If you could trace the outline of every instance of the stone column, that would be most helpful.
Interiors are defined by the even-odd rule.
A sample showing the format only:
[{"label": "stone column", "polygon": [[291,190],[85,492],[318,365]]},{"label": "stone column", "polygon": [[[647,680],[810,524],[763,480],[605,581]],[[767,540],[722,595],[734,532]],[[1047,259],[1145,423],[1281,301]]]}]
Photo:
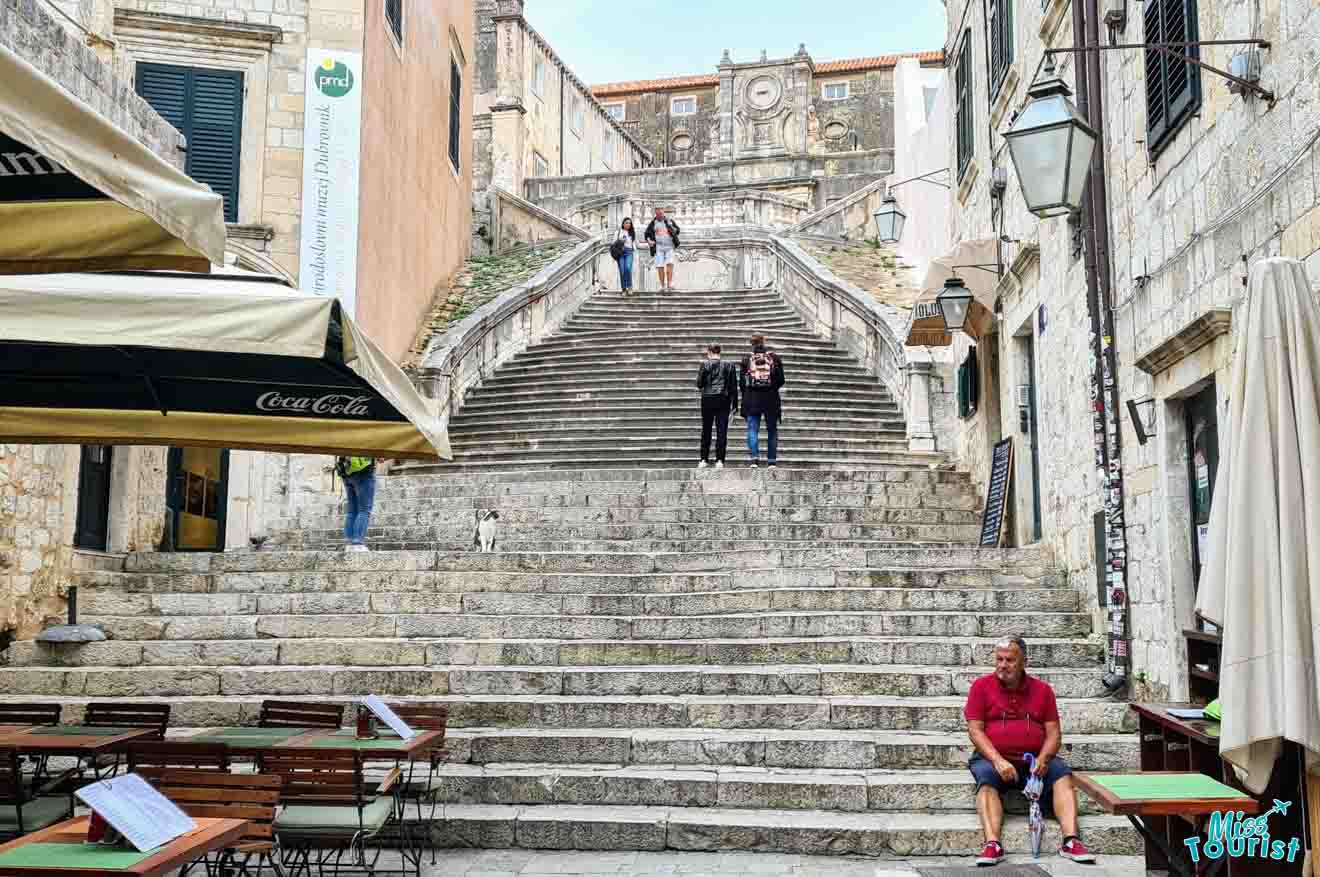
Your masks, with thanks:
[{"label": "stone column", "polygon": [[814,63],[805,48],[805,44],[800,44],[798,51],[793,57],[793,79],[791,99],[794,108],[793,115],[793,130],[786,139],[785,145],[791,153],[800,153],[808,151],[808,110],[815,101],[814,84]]},{"label": "stone column", "polygon": [[917,362],[904,365],[907,388],[905,410],[905,417],[909,447],[912,452],[934,451],[938,450],[934,432],[931,404],[932,386],[937,377],[934,362]]},{"label": "stone column", "polygon": [[525,55],[526,37],[523,0],[498,0],[497,13],[492,19],[496,28],[496,99],[490,110],[492,119],[491,146],[492,157],[491,183],[523,198],[525,135],[523,115],[527,112],[524,100],[526,85]]},{"label": "stone column", "polygon": [[725,51],[718,66],[720,83],[719,94],[719,110],[720,116],[718,154],[719,158],[726,161],[732,160],[734,151],[734,76],[733,63],[729,50]]}]

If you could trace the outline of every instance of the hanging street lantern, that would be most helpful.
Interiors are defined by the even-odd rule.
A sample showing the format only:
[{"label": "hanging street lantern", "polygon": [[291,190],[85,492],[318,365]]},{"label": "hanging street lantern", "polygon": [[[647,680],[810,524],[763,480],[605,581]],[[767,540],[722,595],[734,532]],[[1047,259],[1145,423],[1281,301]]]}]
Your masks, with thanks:
[{"label": "hanging street lantern", "polygon": [[1028,91],[1029,101],[1004,135],[1028,209],[1039,218],[1046,218],[1067,214],[1080,209],[1092,155],[1098,138],[1096,132],[1086,122],[1070,99],[1071,93],[1064,81],[1056,75],[1052,61],[1048,61],[1040,76]]},{"label": "hanging street lantern", "polygon": [[878,237],[879,243],[896,243],[900,240],[906,216],[899,207],[893,195],[887,195],[884,199],[882,205],[873,215]]},{"label": "hanging street lantern", "polygon": [[973,297],[961,278],[954,276],[945,281],[943,291],[937,296],[936,301],[939,306],[947,330],[951,333],[962,330],[965,324],[969,306]]}]

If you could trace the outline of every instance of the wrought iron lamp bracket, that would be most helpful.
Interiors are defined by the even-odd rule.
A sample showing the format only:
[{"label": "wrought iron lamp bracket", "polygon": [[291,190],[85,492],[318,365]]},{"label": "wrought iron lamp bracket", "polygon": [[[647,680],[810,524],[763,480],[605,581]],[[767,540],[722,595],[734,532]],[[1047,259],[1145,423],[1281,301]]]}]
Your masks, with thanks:
[{"label": "wrought iron lamp bracket", "polygon": [[1268,40],[1246,39],[1242,40],[1212,40],[1188,42],[1156,43],[1140,43],[1054,48],[1045,50],[1046,58],[1058,54],[1075,54],[1116,50],[1153,49],[1181,61],[1194,64],[1240,86],[1243,90],[1264,99],[1272,106],[1276,100],[1274,93],[1244,79],[1188,55],[1187,50],[1194,47],[1214,45],[1240,45],[1268,49],[1272,46]]}]

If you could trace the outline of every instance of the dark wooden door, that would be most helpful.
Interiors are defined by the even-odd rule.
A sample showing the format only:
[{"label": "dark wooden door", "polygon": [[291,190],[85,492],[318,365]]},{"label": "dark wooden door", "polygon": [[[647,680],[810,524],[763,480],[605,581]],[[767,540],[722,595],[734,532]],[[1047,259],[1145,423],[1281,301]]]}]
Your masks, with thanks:
[{"label": "dark wooden door", "polygon": [[113,447],[104,445],[83,445],[81,449],[81,460],[79,476],[77,513],[75,532],[75,547],[103,551],[107,549],[111,464]]}]

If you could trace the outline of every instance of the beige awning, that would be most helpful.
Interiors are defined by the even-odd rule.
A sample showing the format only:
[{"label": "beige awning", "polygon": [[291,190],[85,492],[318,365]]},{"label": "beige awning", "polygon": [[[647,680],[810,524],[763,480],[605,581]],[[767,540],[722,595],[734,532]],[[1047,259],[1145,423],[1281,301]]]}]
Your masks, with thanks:
[{"label": "beige awning", "polygon": [[445,427],[398,367],[343,313],[336,299],[298,293],[263,275],[191,275],[170,273],[0,276],[0,399],[0,442],[175,445],[432,460],[452,458]]},{"label": "beige awning", "polygon": [[1320,513],[1320,315],[1320,310],[1302,262],[1274,257],[1253,264],[1233,361],[1231,382],[1221,390],[1227,398],[1227,418],[1220,429],[1220,455],[1210,519],[1207,550],[1196,599],[1197,612],[1223,628],[1219,686],[1222,715],[1219,750],[1225,759],[1244,770],[1243,784],[1256,795],[1264,791],[1283,740],[1296,741],[1306,749],[1308,762],[1320,764]]},{"label": "beige awning", "polygon": [[207,271],[211,263],[222,263],[225,240],[222,198],[173,167],[11,50],[0,45],[0,230],[0,275],[119,269],[163,269]]},{"label": "beige awning", "polygon": [[946,280],[957,275],[973,295],[963,332],[978,340],[984,337],[994,326],[993,306],[998,277],[994,270],[999,244],[996,239],[986,238],[961,242],[945,255],[932,260],[922,284],[921,292],[914,303],[905,340],[905,346],[950,346],[953,338],[946,328],[936,298],[943,289]]}]

